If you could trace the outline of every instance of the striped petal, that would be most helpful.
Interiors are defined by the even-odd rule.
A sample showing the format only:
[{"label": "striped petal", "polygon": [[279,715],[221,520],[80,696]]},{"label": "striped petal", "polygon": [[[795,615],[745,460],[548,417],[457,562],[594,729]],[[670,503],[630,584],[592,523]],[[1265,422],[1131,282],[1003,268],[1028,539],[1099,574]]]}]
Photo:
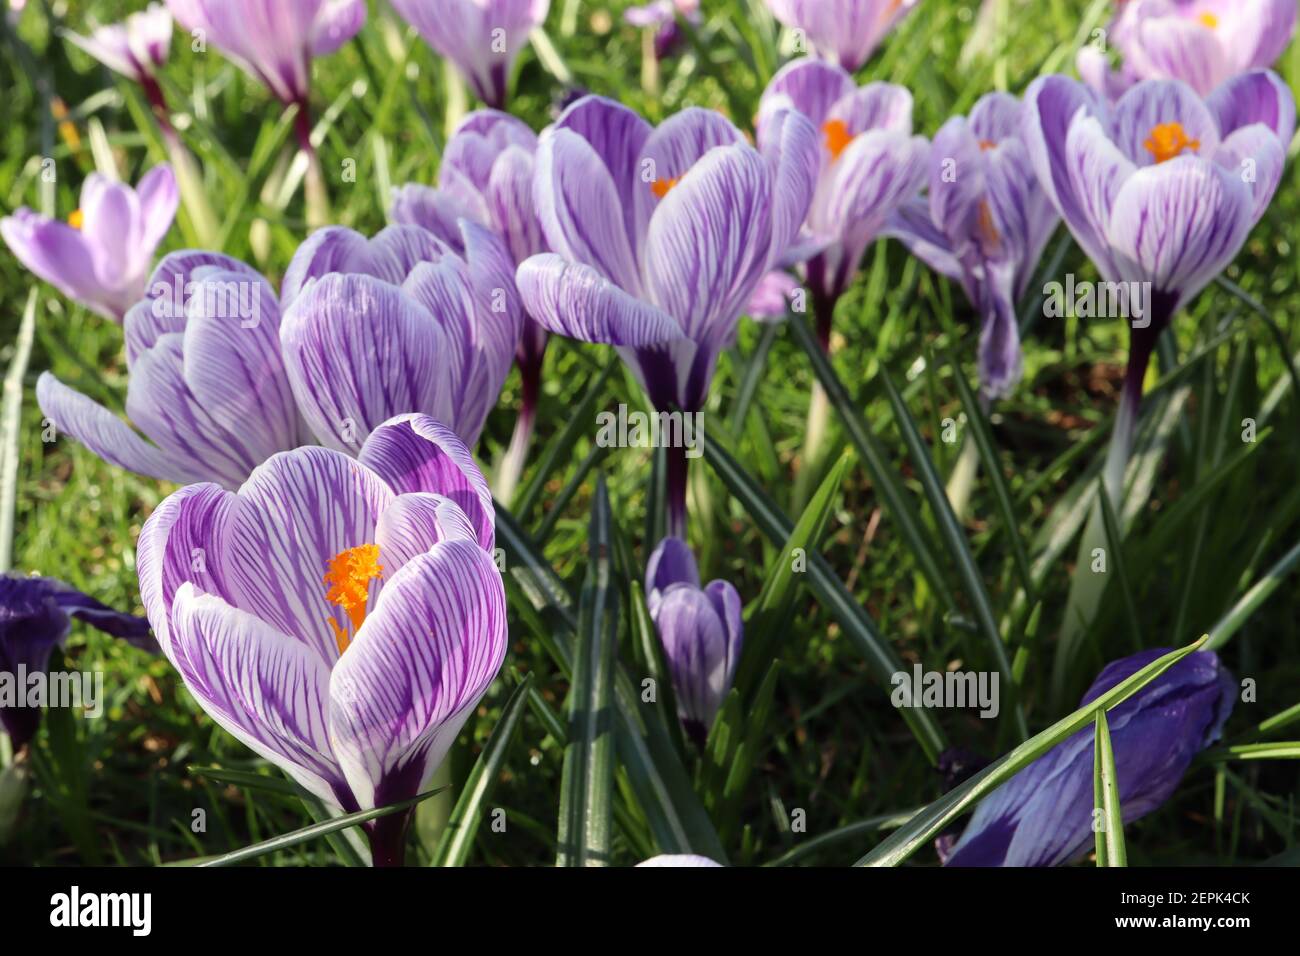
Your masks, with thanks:
[{"label": "striped petal", "polygon": [[549,331],[585,341],[637,347],[667,342],[682,337],[681,327],[665,312],[628,294],[588,266],[567,261],[556,254],[543,254],[530,258],[520,265],[516,275],[517,286],[525,308],[534,320]]}]

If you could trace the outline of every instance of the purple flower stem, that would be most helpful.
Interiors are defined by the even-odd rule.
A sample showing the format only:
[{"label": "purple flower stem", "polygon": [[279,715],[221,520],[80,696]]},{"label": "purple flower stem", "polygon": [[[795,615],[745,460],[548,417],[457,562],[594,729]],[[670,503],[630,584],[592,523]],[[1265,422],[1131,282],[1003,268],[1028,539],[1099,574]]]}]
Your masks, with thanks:
[{"label": "purple flower stem", "polygon": [[666,449],[666,492],[667,514],[666,535],[686,540],[687,511],[686,506],[689,461],[686,456],[687,449],[683,446],[671,446]]}]

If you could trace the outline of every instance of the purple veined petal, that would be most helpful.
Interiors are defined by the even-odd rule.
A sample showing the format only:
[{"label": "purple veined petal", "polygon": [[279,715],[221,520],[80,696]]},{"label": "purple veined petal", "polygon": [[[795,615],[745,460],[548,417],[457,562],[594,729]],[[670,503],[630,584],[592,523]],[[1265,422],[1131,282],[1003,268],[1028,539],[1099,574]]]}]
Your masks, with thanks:
[{"label": "purple veined petal", "polygon": [[1219,87],[1207,98],[1206,103],[1215,118],[1221,136],[1225,139],[1238,129],[1261,122],[1277,135],[1284,149],[1289,146],[1295,131],[1296,109],[1294,97],[1286,83],[1272,71],[1257,70],[1234,77]]},{"label": "purple veined petal", "polygon": [[733,665],[729,657],[730,645],[728,635],[713,603],[703,590],[679,583],[670,587],[663,594],[654,618],[672,678],[679,716],[684,723],[695,725],[706,734],[729,688]]},{"label": "purple veined petal", "polygon": [[502,236],[471,222],[463,222],[461,226],[465,252],[464,261],[469,282],[478,309],[483,319],[476,327],[476,339],[487,355],[490,364],[500,369],[503,376],[509,369],[512,355],[522,331],[523,309],[515,281],[516,264]]},{"label": "purple veined petal", "polygon": [[722,868],[722,865],[709,858],[703,856],[687,854],[663,854],[648,859],[636,865],[638,868],[643,867],[699,867],[703,868],[712,867]]},{"label": "purple veined petal", "polygon": [[87,37],[68,30],[61,32],[64,38],[104,65],[122,75],[139,82],[147,75],[140,60],[136,57],[130,43],[126,23],[100,27]]},{"label": "purple veined petal", "polygon": [[1112,69],[1105,53],[1093,45],[1086,45],[1080,49],[1076,55],[1076,68],[1083,82],[1099,96],[1107,102],[1115,102],[1136,82],[1128,73]]},{"label": "purple veined petal", "polygon": [[1298,5],[1286,0],[1234,0],[1219,15],[1217,29],[1221,34],[1231,74],[1239,74],[1253,68],[1270,66],[1281,57],[1295,34]]},{"label": "purple veined petal", "polygon": [[767,0],[767,4],[777,19],[789,28],[802,30],[821,56],[835,60],[846,70],[857,70],[871,55],[880,42],[920,0]]},{"label": "purple veined petal", "polygon": [[90,173],[81,191],[82,232],[91,255],[94,268],[100,284],[107,289],[120,289],[125,286],[138,286],[147,268],[146,253],[138,247],[143,237],[140,232],[141,214],[140,199],[128,185],[112,181],[97,173]]},{"label": "purple veined petal", "polygon": [[930,145],[922,136],[911,137],[887,131],[870,131],[857,137],[842,153],[833,170],[828,205],[824,213],[830,232],[852,238],[859,245],[879,234],[890,214],[915,194],[925,181]]},{"label": "purple veined petal", "polygon": [[705,402],[720,351],[729,345],[727,337],[734,334],[734,322],[730,330],[724,328],[721,335],[714,335],[710,340],[698,342],[688,338],[680,338],[654,345],[641,347],[619,347],[617,351],[630,368],[635,378],[645,392],[652,406],[659,409],[677,407],[685,411],[699,411]]},{"label": "purple veined petal", "polygon": [[[395,493],[369,467],[340,453],[313,445],[275,455],[255,470],[239,491],[219,547],[228,602],[267,623],[330,664],[340,653],[332,622],[345,632],[351,628],[346,613],[326,600],[329,585],[324,580],[331,559],[348,550],[374,542],[379,517],[392,501]],[[370,583],[371,608],[381,590],[381,581]]]},{"label": "purple veined petal", "polygon": [[982,286],[986,302],[978,304],[983,312],[979,342],[978,363],[982,393],[991,400],[1007,396],[1023,377],[1023,365],[1014,295],[1016,262],[988,263],[986,270],[989,274]]},{"label": "purple veined petal", "polygon": [[688,107],[671,116],[656,128],[647,139],[636,162],[634,174],[637,180],[632,189],[633,226],[638,239],[633,248],[640,249],[643,262],[648,231],[655,211],[676,188],[673,184],[685,177],[713,148],[747,143],[743,135],[728,119],[718,112],[698,107]]},{"label": "purple veined petal", "polygon": [[722,623],[726,644],[726,669],[724,693],[732,684],[740,656],[743,639],[743,608],[738,592],[731,583],[721,580],[714,580],[705,587],[704,592]]},{"label": "purple veined petal", "polygon": [[762,154],[768,160],[772,177],[772,235],[767,267],[775,267],[784,262],[792,246],[799,244],[801,229],[815,195],[822,164],[822,152],[819,145],[816,128],[800,113],[788,111],[770,116],[768,123],[768,135],[762,147]]},{"label": "purple veined petal", "polygon": [[190,301],[183,343],[183,376],[196,401],[214,419],[239,432],[257,461],[299,445],[299,415],[280,350],[280,314],[273,290],[263,277],[208,269],[198,281]]},{"label": "purple veined petal", "polygon": [[527,124],[508,113],[491,109],[481,109],[468,114],[459,124],[447,143],[440,168],[440,177],[455,171],[479,193],[486,190],[498,157],[514,146],[531,156],[537,149],[538,137]]},{"label": "purple veined petal", "polygon": [[284,311],[280,332],[285,364],[298,405],[309,428],[324,445],[356,455],[371,430],[398,413],[421,412],[447,417],[451,401],[447,376],[430,374],[449,352],[449,346],[437,322],[422,305],[396,287],[366,275],[333,275],[316,280]]},{"label": "purple veined petal", "polygon": [[96,455],[113,465],[156,479],[178,482],[201,480],[203,476],[193,465],[175,460],[165,451],[147,442],[115,415],[89,398],[63,384],[49,372],[43,372],[37,382],[37,399],[43,414],[55,424],[56,428],[74,437]]},{"label": "purple veined petal", "polygon": [[625,210],[620,204],[617,190],[602,159],[582,137],[565,129],[555,129],[543,141],[537,152],[534,203],[549,247],[570,260],[592,267],[607,279],[634,295],[640,292],[641,280],[632,248],[626,240]]},{"label": "purple veined petal", "polygon": [[1274,195],[1281,179],[1285,162],[1283,146],[1274,133],[1261,123],[1236,130],[1223,141],[1214,157],[1214,161],[1235,174],[1248,185],[1254,198],[1252,217],[1252,224],[1259,221]]},{"label": "purple veined petal", "polygon": [[659,204],[650,223],[645,242],[645,281],[650,300],[680,323],[685,335],[699,342],[724,338],[729,332],[758,282],[768,270],[773,236],[772,181],[766,160],[746,143],[714,149],[697,162]]},{"label": "purple veined petal", "polygon": [[244,263],[224,254],[202,250],[182,250],[170,253],[159,262],[147,283],[144,298],[130,308],[123,322],[128,366],[132,365],[138,356],[152,347],[163,334],[184,332],[186,307],[195,283],[210,270],[239,274],[241,280],[262,280],[260,273]]},{"label": "purple veined petal", "polygon": [[487,218],[486,209],[476,209],[456,195],[437,188],[416,184],[407,184],[394,188],[389,215],[394,223],[418,226],[430,232],[454,250],[459,251],[460,234],[457,222],[462,218],[485,222]]},{"label": "purple veined petal", "polygon": [[385,580],[390,580],[397,571],[413,558],[426,553],[438,542],[461,539],[469,541],[477,547],[477,533],[467,517],[457,504],[450,499],[435,493],[418,492],[398,495],[380,516],[376,533],[376,541],[384,564]]},{"label": "purple veined petal", "polygon": [[[72,618],[90,625],[105,633],[122,639],[135,646],[157,653],[159,649],[149,636],[150,626],[147,619],[117,610],[63,582],[48,578],[36,578],[44,584],[44,589],[50,600]],[[2,579],[12,579],[13,575],[1,575]]]},{"label": "purple veined petal", "polygon": [[479,546],[491,554],[495,545],[495,512],[492,497],[485,479],[464,443],[446,426],[427,416],[411,414],[397,416],[372,431],[357,458],[386,481],[396,495],[421,492],[435,493],[451,500],[465,513],[475,530]]},{"label": "purple veined petal", "polygon": [[197,473],[199,480],[215,481],[234,489],[264,458],[264,450],[249,440],[242,420],[224,420],[205,407],[194,394],[184,376],[185,352],[182,335],[172,333],[161,337],[152,349],[140,356],[131,371],[125,407],[131,421],[175,462],[182,464],[187,472]]},{"label": "purple veined petal", "polygon": [[506,242],[515,266],[531,255],[546,251],[533,194],[535,164],[533,154],[512,145],[500,155],[493,167],[484,195],[492,227]]},{"label": "purple veined petal", "polygon": [[604,163],[614,183],[625,218],[629,242],[635,258],[639,261],[643,230],[638,232],[638,220],[628,212],[635,209],[641,191],[647,188],[639,163],[646,143],[654,130],[649,123],[634,111],[618,102],[600,96],[588,95],[578,100],[565,109],[552,128],[570,130],[587,141]]},{"label": "purple veined petal", "polygon": [[212,483],[190,484],[168,496],[146,520],[136,545],[136,562],[142,603],[163,652],[180,671],[189,664],[171,638],[171,609],[177,592],[187,581],[204,593],[227,597],[223,568],[225,531],[236,500],[235,494]]},{"label": "purple veined petal", "polygon": [[945,122],[935,136],[929,155],[929,215],[932,222],[939,225],[946,234],[957,258],[963,259],[970,245],[978,241],[981,212],[985,218],[984,232],[992,228],[987,223],[989,208],[987,204],[989,162],[966,117],[954,116]]},{"label": "purple veined petal", "polygon": [[760,144],[764,138],[764,128],[767,118],[777,110],[793,109],[803,114],[819,129],[828,120],[831,109],[837,102],[855,92],[856,86],[851,76],[841,66],[816,58],[806,57],[792,61],[780,69],[768,84],[761,98],[756,123]]},{"label": "purple veined petal", "polygon": [[971,110],[969,116],[970,130],[978,141],[996,144],[1011,138],[1018,138],[1020,134],[1023,112],[1022,104],[1018,98],[1005,92],[996,91],[983,95]]},{"label": "purple veined petal", "polygon": [[136,187],[141,219],[141,230],[140,242],[146,255],[151,256],[170,228],[179,205],[179,193],[174,175],[169,165],[163,164],[155,167],[143,176]]},{"label": "purple veined petal", "polygon": [[1133,173],[1116,196],[1108,233],[1120,276],[1124,279],[1152,282],[1153,291],[1178,294],[1177,307],[1190,299],[1235,257],[1253,224],[1254,196],[1239,177],[1210,162],[1196,157],[1184,156]]},{"label": "purple veined petal", "polygon": [[755,289],[746,307],[746,314],[754,320],[766,323],[780,321],[788,315],[790,307],[790,299],[801,286],[797,279],[784,270],[778,269],[767,273]]},{"label": "purple veined petal", "polygon": [[939,273],[955,281],[961,281],[963,277],[962,267],[954,255],[948,238],[933,222],[930,216],[930,206],[927,198],[915,197],[900,206],[889,219],[881,234],[899,239],[911,253]]},{"label": "purple veined petal", "polygon": [[314,22],[310,39],[311,55],[318,57],[333,53],[359,32],[365,21],[367,12],[365,0],[325,0]]},{"label": "purple veined petal", "polygon": [[128,306],[115,291],[104,286],[94,268],[93,253],[81,232],[60,221],[41,216],[24,207],[11,216],[0,219],[0,233],[11,251],[26,268],[70,298],[82,303],[104,317],[120,322]]},{"label": "purple veined petal", "polygon": [[1136,35],[1126,46],[1126,58],[1142,77],[1149,79],[1175,79],[1186,83],[1202,96],[1207,94],[1230,74],[1230,68],[1216,30],[1196,21],[1174,16],[1165,16],[1139,20],[1135,27]]},{"label": "purple veined petal", "polygon": [[[1072,124],[1067,135],[1068,164],[1066,171],[1072,193],[1076,199],[1079,219],[1089,235],[1107,236],[1116,198],[1123,185],[1136,171],[1136,167],[1108,137],[1095,117],[1082,116]],[[1092,258],[1104,277],[1117,282],[1117,268],[1107,247],[1105,252]]]},{"label": "purple veined petal", "polygon": [[874,129],[896,132],[905,135],[911,135],[913,98],[911,92],[901,85],[876,81],[852,90],[833,105],[827,116],[827,121],[838,121],[844,124],[848,133],[856,136]]},{"label": "purple veined petal", "polygon": [[373,267],[369,242],[360,234],[343,226],[327,226],[313,232],[296,250],[285,272],[281,285],[281,307],[287,312],[292,301],[299,295],[310,280],[320,278],[331,273],[369,273]]},{"label": "purple veined petal", "polygon": [[445,256],[454,254],[452,247],[440,241],[427,230],[415,226],[396,224],[387,227],[375,235],[369,244],[373,270],[370,274],[390,284],[400,286],[413,269],[422,262],[437,262]]},{"label": "purple veined petal", "polygon": [[1220,140],[1217,123],[1201,97],[1187,84],[1174,80],[1148,80],[1134,86],[1116,103],[1113,113],[1113,141],[1132,162],[1139,166],[1149,166],[1161,161],[1157,154],[1161,145],[1155,138],[1155,128],[1177,124],[1187,145],[1184,150],[1202,156],[1213,156]]},{"label": "purple veined petal", "polygon": [[677,537],[669,536],[661,540],[652,553],[646,565],[646,575],[645,590],[648,609],[654,614],[662,600],[663,592],[675,584],[685,584],[697,589],[701,586],[696,558],[686,542]]},{"label": "purple veined petal", "polygon": [[1097,117],[1108,134],[1110,127],[1104,107],[1092,90],[1064,76],[1051,75],[1034,80],[1026,91],[1021,133],[1039,184],[1089,258],[1098,263],[1105,263],[1109,258],[1106,238],[1093,229],[1071,181],[1067,140],[1071,125],[1081,114]]},{"label": "purple veined petal", "polygon": [[517,286],[525,308],[536,322],[551,332],[585,341],[632,347],[650,346],[682,338],[682,329],[673,318],[655,306],[633,297],[609,281],[590,266],[567,261],[558,255],[548,253],[531,257],[519,266],[516,275]]},{"label": "purple veined petal", "polygon": [[305,789],[333,806],[354,811],[328,736],[330,665],[312,650],[249,613],[234,608],[215,595],[203,594],[186,582],[177,592],[173,613],[174,638],[190,666],[181,672],[188,689],[214,720],[253,751],[280,767]]},{"label": "purple veined petal", "polygon": [[330,679],[329,737],[360,807],[386,804],[419,794],[442,761],[463,724],[497,674],[505,657],[507,634],[504,588],[493,560],[472,542],[454,539],[436,544],[428,553],[414,557],[390,579],[352,644],[336,664]]}]

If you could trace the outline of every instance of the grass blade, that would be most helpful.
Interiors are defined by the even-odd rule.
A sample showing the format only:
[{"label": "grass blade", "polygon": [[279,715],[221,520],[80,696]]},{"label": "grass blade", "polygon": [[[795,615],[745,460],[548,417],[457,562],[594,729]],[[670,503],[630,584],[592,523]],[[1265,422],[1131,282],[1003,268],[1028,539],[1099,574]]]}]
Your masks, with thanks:
[{"label": "grass blade", "polygon": [[23,385],[34,337],[37,291],[34,287],[30,292],[20,325],[13,358],[4,378],[2,408],[0,412],[0,572],[8,571],[12,565],[13,547]]},{"label": "grass blade", "polygon": [[519,728],[533,682],[533,676],[529,673],[517,686],[504,706],[499,720],[467,779],[442,835],[431,865],[456,867],[465,865],[486,805],[491,797],[506,758]]},{"label": "grass blade", "polygon": [[1300,560],[1300,542],[1271,567],[1211,629],[1206,646],[1207,650],[1217,650],[1223,646],[1278,587]]},{"label": "grass blade", "polygon": [[1204,636],[1198,641],[1162,656],[1117,685],[1026,741],[939,799],[921,810],[906,824],[857,862],[857,866],[897,866],[983,798],[1053,747],[1092,722],[1096,714],[1124,701],[1185,656],[1202,648],[1207,640]]},{"label": "grass blade", "polygon": [[611,864],[610,848],[614,754],[612,710],[614,655],[618,619],[617,596],[612,587],[611,512],[604,478],[599,479],[593,501],[589,540],[588,572],[581,599],[577,650],[568,702],[569,735],[561,784],[557,866],[603,866]]},{"label": "grass blade", "polygon": [[1123,831],[1123,822],[1114,757],[1105,710],[1096,712],[1094,724],[1094,829],[1096,837],[1096,864],[1100,867],[1127,867],[1126,848]]}]

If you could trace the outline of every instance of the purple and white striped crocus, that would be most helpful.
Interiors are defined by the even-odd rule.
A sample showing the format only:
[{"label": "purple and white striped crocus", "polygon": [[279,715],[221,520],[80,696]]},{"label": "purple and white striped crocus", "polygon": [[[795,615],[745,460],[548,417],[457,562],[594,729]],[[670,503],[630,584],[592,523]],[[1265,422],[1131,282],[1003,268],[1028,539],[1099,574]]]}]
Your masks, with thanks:
[{"label": "purple and white striped crocus", "polygon": [[0,236],[25,267],[69,297],[97,313],[121,323],[127,310],[141,298],[154,253],[170,228],[179,202],[175,179],[169,166],[161,165],[146,172],[135,189],[92,172],[83,183],[80,206],[65,222],[44,216],[24,206],[0,221]]},{"label": "purple and white striped crocus", "polygon": [[1181,79],[1204,97],[1232,77],[1256,69],[1271,67],[1286,49],[1296,31],[1297,7],[1295,0],[1131,0],[1120,9],[1106,34],[1108,41],[1123,54],[1120,70],[1112,70],[1104,50],[1087,45],[1077,54],[1077,66],[1082,79],[1109,100],[1114,100],[1136,82],[1146,79]]},{"label": "purple and white striped crocus", "polygon": [[168,59],[173,24],[170,12],[160,3],[150,3],[145,10],[129,14],[121,23],[99,26],[85,36],[69,31],[64,32],[66,39],[112,70],[140,84],[156,86],[156,72]]},{"label": "purple and white striped crocus", "polygon": [[855,71],[867,61],[886,35],[919,4],[920,0],[767,0],[767,5],[777,19],[788,28],[802,31],[818,55],[836,62],[846,70]]},{"label": "purple and white striped crocus", "polygon": [[698,567],[689,546],[680,538],[667,537],[654,549],[646,569],[646,603],[659,635],[672,678],[679,717],[688,735],[701,748],[733,680],[743,641],[742,605],[736,589],[730,583],[716,579],[701,589]]},{"label": "purple and white striped crocus", "polygon": [[[699,108],[685,109],[654,129],[637,113],[609,99],[589,95],[572,104],[542,136],[536,159],[535,202],[550,252],[522,262],[516,275],[524,307],[538,322],[552,332],[617,346],[658,410],[692,412],[702,409],[720,351],[732,342],[739,317],[760,280],[777,265],[796,238],[812,199],[819,160],[816,128],[797,112],[774,112],[760,153],[722,114]],[[668,450],[668,533],[678,537],[685,535],[686,448]]]},{"label": "purple and white striped crocus", "polygon": [[125,408],[138,433],[109,410],[45,372],[37,381],[37,398],[44,415],[108,463],[154,478],[178,482],[210,481],[237,488],[251,470],[276,452],[297,447],[308,435],[302,427],[279,346],[280,309],[269,283],[250,266],[219,253],[183,250],[166,256],[150,277],[148,295],[128,311],[124,325],[129,380]]},{"label": "purple and white striped crocus", "polygon": [[473,447],[498,396],[513,359],[523,317],[513,279],[514,264],[503,242],[486,228],[461,219],[459,244],[463,255],[425,229],[407,225],[390,226],[370,240],[343,226],[317,230],[296,252],[282,283],[283,322],[279,333],[286,370],[304,420],[323,445],[356,455],[372,429],[394,415],[413,411],[433,415]]},{"label": "purple and white striped crocus", "polygon": [[1181,81],[1151,80],[1134,85],[1111,109],[1085,85],[1058,74],[1035,79],[1026,94],[1023,134],[1033,168],[1049,199],[1106,281],[1136,283],[1144,314],[1132,316],[1130,350],[1122,400],[1106,467],[1105,482],[1112,501],[1119,502],[1147,365],[1158,337],[1174,315],[1232,261],[1269,204],[1282,175],[1286,150],[1295,128],[1295,102],[1286,84],[1271,71],[1255,71],[1230,79],[1204,100]]},{"label": "purple and white striped crocus", "polygon": [[[1218,738],[1232,710],[1237,689],[1235,681],[1213,652],[1203,651],[1189,655],[1107,714],[1124,822],[1131,823],[1158,808],[1172,795],[1194,757]],[[1009,780],[982,802],[944,862],[949,866],[1057,866],[1077,860],[1094,844],[1094,730],[1090,727],[1071,736]],[[1081,700],[1082,707],[1172,649],[1146,650],[1107,665]]]},{"label": "purple and white striped crocus", "polygon": [[898,210],[886,232],[902,240],[911,252],[936,271],[961,284],[970,302],[980,311],[982,320],[978,362],[982,396],[987,400],[1005,396],[1021,378],[1022,364],[1015,304],[1029,283],[1044,248],[1059,218],[1037,181],[1021,136],[1022,104],[1016,97],[998,91],[981,97],[968,117],[951,117],[937,133],[930,150],[928,198],[915,198]]},{"label": "purple and white striped crocus", "polygon": [[392,5],[398,14],[415,28],[421,36],[437,53],[454,63],[479,98],[489,107],[503,109],[507,103],[511,73],[517,56],[528,41],[530,32],[544,22],[551,0],[392,0]]},{"label": "purple and white striped crocus", "polygon": [[[395,189],[390,214],[392,221],[424,227],[457,251],[463,252],[459,220],[465,218],[490,230],[503,240],[516,267],[529,256],[547,251],[533,200],[534,156],[538,142],[536,134],[520,120],[497,110],[477,110],[464,118],[448,142],[442,158],[437,188],[411,183]],[[515,355],[521,378],[521,405],[510,447],[496,469],[495,490],[501,501],[509,501],[525,460],[534,425],[547,337],[546,330],[525,314]]]},{"label": "purple and white striped crocus", "polygon": [[[348,812],[393,804],[422,792],[505,659],[507,635],[504,586],[492,557],[494,510],[486,484],[465,447],[449,429],[424,416],[404,414],[374,429],[356,459],[324,447],[306,447],[276,455],[256,469],[236,492],[211,484],[189,485],[165,499],[145,523],[137,550],[141,597],[160,644],[200,706],[223,728],[329,805]],[[367,826],[375,865],[400,865],[408,811],[379,819]]]},{"label": "purple and white striped crocus", "polygon": [[892,213],[916,194],[924,182],[928,144],[924,137],[912,135],[912,96],[904,87],[875,81],[859,88],[847,71],[835,64],[806,57],[786,65],[773,78],[761,98],[757,120],[758,142],[764,147],[774,128],[779,133],[781,113],[792,110],[804,116],[821,134],[816,191],[808,213],[803,238],[787,259],[807,259],[804,270],[815,316],[819,341],[828,348],[835,304],[854,279],[866,246],[880,234]]},{"label": "purple and white striped crocus", "polygon": [[[149,622],[145,619],[118,611],[56,579],[3,573],[0,577],[0,671],[26,688],[26,676],[46,672],[53,649],[62,645],[69,633],[73,618],[156,654],[158,647],[149,636]],[[9,736],[16,751],[26,746],[35,736],[41,717],[40,706],[7,705],[0,701],[0,726]]]}]

